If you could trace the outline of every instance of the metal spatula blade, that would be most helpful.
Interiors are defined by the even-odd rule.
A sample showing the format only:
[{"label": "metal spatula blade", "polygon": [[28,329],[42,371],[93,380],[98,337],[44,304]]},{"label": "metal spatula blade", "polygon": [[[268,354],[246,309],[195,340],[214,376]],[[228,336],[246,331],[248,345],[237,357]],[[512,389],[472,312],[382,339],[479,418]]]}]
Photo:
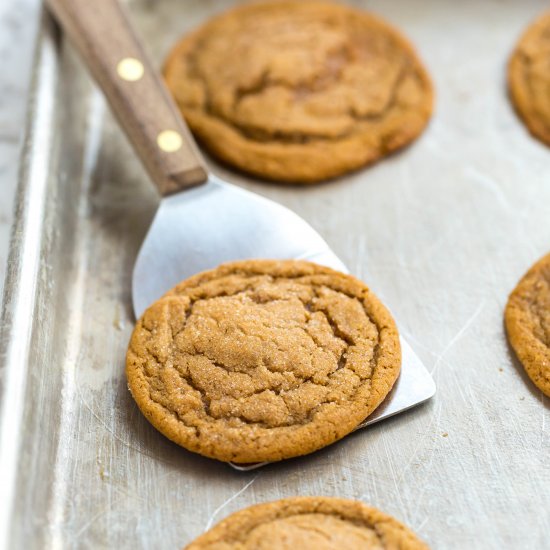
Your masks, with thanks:
[{"label": "metal spatula blade", "polygon": [[[220,180],[211,175],[207,184],[163,199],[139,253],[133,272],[133,300],[136,317],[140,317],[146,308],[183,279],[227,261],[257,258],[288,259],[302,259],[315,262],[348,273],[347,268],[312,227],[290,210],[274,202]],[[436,387],[431,376],[406,341],[401,337],[402,367],[399,379],[386,399],[357,429],[362,428],[420,404],[434,395]],[[236,470],[247,471],[265,465],[265,463],[242,465],[231,463]],[[155,277],[151,277],[151,266],[154,266]]]},{"label": "metal spatula blade", "polygon": [[279,204],[220,180],[211,174],[206,184],[162,199],[154,220],[139,253],[133,272],[133,301],[135,315],[139,318],[146,308],[180,281],[203,270],[210,269],[226,261],[255,258],[288,259],[307,259],[342,271],[346,268],[316,231],[295,213]]},{"label": "metal spatula blade", "polygon": [[[169,94],[149,61],[126,16],[122,4],[115,0],[103,0],[98,4],[85,0],[46,0],[47,5],[73,42],[109,101],[113,111],[163,198],[152,225],[140,251],[133,274],[133,301],[136,317],[140,316],[149,305],[180,281],[196,273],[216,266],[226,261],[251,258],[306,259],[343,271],[348,270],[313,228],[291,211],[266,199],[209,176],[192,139]],[[402,340],[402,372],[393,390],[382,404],[359,428],[406,410],[430,398],[435,393],[435,385],[430,375],[409,346]],[[240,469],[250,469],[261,465],[233,465]]]}]

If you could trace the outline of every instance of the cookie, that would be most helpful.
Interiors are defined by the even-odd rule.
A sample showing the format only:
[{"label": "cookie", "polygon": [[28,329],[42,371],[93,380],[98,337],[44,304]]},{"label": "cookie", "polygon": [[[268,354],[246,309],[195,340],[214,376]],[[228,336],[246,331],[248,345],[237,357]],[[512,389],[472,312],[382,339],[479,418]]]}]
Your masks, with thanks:
[{"label": "cookie", "polygon": [[377,17],[344,5],[318,1],[272,0],[238,7],[211,20],[176,44],[165,63],[164,71],[165,79],[193,133],[212,155],[232,166],[262,178],[292,183],[310,183],[335,177],[369,164],[408,144],[422,132],[432,112],[433,92],[429,76],[409,42],[396,30]]},{"label": "cookie", "polygon": [[417,538],[415,534],[395,519],[358,501],[325,497],[296,497],[253,506],[232,514],[187,546],[185,550],[245,550],[249,549],[292,550],[380,550],[384,549],[401,550],[428,550],[427,545]]},{"label": "cookie", "polygon": [[524,33],[520,39],[510,59],[508,67],[508,80],[510,96],[517,112],[533,136],[550,146],[550,11],[536,20]]},{"label": "cookie", "polygon": [[505,312],[505,323],[510,343],[520,361],[534,384],[546,395],[550,397],[550,253],[533,265],[520,281],[509,297]]},{"label": "cookie", "polygon": [[144,415],[164,435],[187,449],[218,460],[242,463],[274,461],[310,453],[338,440],[348,434],[381,403],[392,387],[400,371],[401,354],[397,329],[389,312],[363,283],[353,277],[309,262],[297,261],[254,260],[229,263],[183,281],[150,307],[136,324],[127,353],[127,376],[130,391]]}]

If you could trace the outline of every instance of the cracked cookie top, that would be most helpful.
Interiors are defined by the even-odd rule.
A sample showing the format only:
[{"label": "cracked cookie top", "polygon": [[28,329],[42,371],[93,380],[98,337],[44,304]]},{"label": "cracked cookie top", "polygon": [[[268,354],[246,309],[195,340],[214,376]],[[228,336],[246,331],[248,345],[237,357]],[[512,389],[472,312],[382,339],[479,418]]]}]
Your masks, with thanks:
[{"label": "cracked cookie top", "polygon": [[179,42],[166,60],[164,72],[167,83],[192,131],[213,155],[242,170],[264,178],[294,183],[314,182],[334,177],[368,164],[411,142],[424,128],[432,112],[433,94],[430,79],[412,47],[400,33],[373,15],[343,5],[316,1],[272,0],[238,7],[211,20]]},{"label": "cracked cookie top", "polygon": [[373,550],[393,549],[408,550],[428,550],[427,546],[412,532],[400,522],[376,509],[357,501],[325,497],[296,497],[253,506],[232,514],[187,546],[185,550],[268,550],[346,550],[350,549]]},{"label": "cracked cookie top", "polygon": [[398,333],[391,315],[363,283],[351,276],[304,261],[255,260],[229,263],[185,280],[151,306],[137,323],[131,339],[127,356],[127,375],[130,390],[142,412],[160,432],[187,449],[218,460],[243,463],[279,460],[312,452],[341,438],[350,432],[378,406],[390,390],[399,373],[401,359]]},{"label": "cracked cookie top", "polygon": [[550,397],[550,253],[533,265],[520,281],[509,297],[505,312],[505,323],[510,343],[528,375],[537,387],[546,395]]},{"label": "cracked cookie top", "polygon": [[550,146],[550,11],[541,16],[529,26],[520,39],[511,56],[508,67],[508,82],[510,95],[517,112],[532,134]]}]

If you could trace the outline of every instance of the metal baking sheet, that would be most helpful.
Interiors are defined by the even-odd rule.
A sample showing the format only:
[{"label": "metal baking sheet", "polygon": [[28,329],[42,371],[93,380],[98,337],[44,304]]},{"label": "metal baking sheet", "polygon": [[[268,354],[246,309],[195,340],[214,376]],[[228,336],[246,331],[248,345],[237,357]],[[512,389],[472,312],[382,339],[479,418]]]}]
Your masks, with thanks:
[{"label": "metal baking sheet", "polygon": [[[0,544],[9,549],[179,548],[227,514],[251,504],[293,495],[333,495],[361,499],[403,520],[435,549],[547,549],[550,529],[549,401],[528,382],[506,343],[501,316],[508,292],[531,263],[550,249],[550,151],[528,135],[509,106],[505,90],[505,62],[523,26],[546,7],[544,1],[481,0],[354,1],[388,18],[414,41],[434,78],[437,94],[436,113],[427,131],[413,146],[381,163],[340,180],[309,188],[294,188],[256,182],[212,163],[212,169],[224,178],[287,205],[311,223],[355,274],[364,279],[391,308],[403,333],[435,377],[439,394],[425,405],[354,434],[318,453],[246,473],[184,451],[157,433],[140,414],[125,387],[124,356],[132,325],[130,277],[137,250],[156,208],[156,194],[78,61],[45,18],[39,36],[2,320],[2,404],[0,460]],[[158,62],[177,36],[233,2],[230,1],[133,1],[131,13]]]}]

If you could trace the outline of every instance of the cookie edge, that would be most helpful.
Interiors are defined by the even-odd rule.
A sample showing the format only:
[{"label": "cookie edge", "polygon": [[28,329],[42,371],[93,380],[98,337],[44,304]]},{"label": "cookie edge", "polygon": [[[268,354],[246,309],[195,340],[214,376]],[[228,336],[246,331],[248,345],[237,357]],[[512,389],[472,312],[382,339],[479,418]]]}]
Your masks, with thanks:
[{"label": "cookie edge", "polygon": [[[266,462],[274,462],[312,453],[336,442],[348,435],[380,405],[388,395],[398,378],[401,370],[401,350],[398,329],[390,312],[365,283],[355,277],[318,264],[301,260],[245,260],[221,264],[216,268],[196,274],[178,284],[150,307],[177,293],[179,289],[203,283],[228,273],[233,273],[236,267],[243,267],[245,273],[255,272],[291,276],[295,272],[287,270],[289,266],[305,276],[323,274],[335,276],[366,289],[368,293],[369,305],[375,307],[376,321],[385,322],[379,330],[380,338],[379,346],[383,349],[384,362],[377,365],[380,376],[374,383],[375,372],[371,380],[370,395],[378,396],[363,408],[359,402],[355,408],[351,406],[335,415],[338,425],[326,423],[322,434],[318,426],[311,428],[304,427],[295,439],[312,429],[317,437],[309,438],[310,445],[304,446],[302,441],[291,442],[282,447],[268,447],[259,452],[257,448],[218,448],[192,443],[193,437],[181,433],[185,427],[179,420],[167,418],[165,408],[149,399],[143,374],[140,370],[139,361],[132,349],[132,342],[143,316],[136,323],[128,348],[126,359],[126,374],[129,390],[141,412],[154,427],[170,440],[190,451],[211,458],[225,462],[245,463]],[[194,431],[194,427],[188,427],[189,431]]]},{"label": "cookie edge", "polygon": [[[346,4],[321,0],[310,0],[310,3],[345,9],[374,21],[394,37],[401,47],[413,60],[418,75],[425,89],[425,99],[422,107],[410,112],[411,117],[403,124],[400,132],[394,135],[377,151],[361,146],[361,135],[355,136],[347,142],[333,143],[320,142],[309,148],[293,144],[269,144],[269,151],[263,143],[247,141],[235,128],[199,111],[186,110],[178,102],[171,83],[173,79],[172,67],[178,65],[177,59],[211,23],[258,5],[293,4],[290,0],[262,0],[239,5],[221,12],[208,19],[195,29],[184,35],[172,46],[163,63],[162,73],[167,86],[175,100],[181,115],[197,140],[210,155],[229,168],[260,179],[288,184],[309,185],[331,180],[358,171],[386,158],[411,144],[420,137],[428,125],[434,112],[435,92],[433,81],[415,46],[401,30],[377,14]],[[243,151],[250,158],[245,162],[241,161]],[[225,145],[233,142],[242,142],[239,147]],[[277,146],[284,150],[277,152],[272,151]],[[250,149],[257,150],[250,156]],[[362,155],[356,154],[359,148]]]},{"label": "cookie edge", "polygon": [[536,357],[536,353],[540,347],[542,354],[546,351],[546,355],[550,358],[550,349],[543,346],[524,325],[526,315],[524,310],[519,303],[521,293],[531,279],[538,276],[542,266],[550,265],[550,252],[535,262],[521,278],[509,296],[505,309],[504,319],[508,340],[517,358],[528,376],[535,386],[550,398],[550,385],[543,381],[542,369]]},{"label": "cookie edge", "polygon": [[[209,530],[192,541],[182,550],[201,550],[215,543],[223,543],[225,539],[233,533],[240,532],[244,529],[251,530],[264,522],[299,514],[320,513],[336,516],[344,520],[360,522],[367,527],[377,531],[381,539],[393,539],[386,542],[392,544],[399,543],[399,547],[403,550],[428,550],[428,546],[410,529],[398,520],[383,512],[358,500],[321,496],[299,496],[253,505],[235,512],[220,521]],[[289,513],[278,514],[282,510]]]}]

